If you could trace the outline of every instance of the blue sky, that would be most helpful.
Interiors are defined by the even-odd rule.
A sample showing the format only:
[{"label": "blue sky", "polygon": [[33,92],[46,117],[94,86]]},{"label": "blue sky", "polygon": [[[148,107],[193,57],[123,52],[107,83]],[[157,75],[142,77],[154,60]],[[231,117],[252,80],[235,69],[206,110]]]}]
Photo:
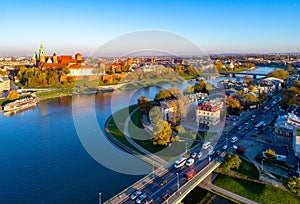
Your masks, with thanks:
[{"label": "blue sky", "polygon": [[63,2],[56,0],[34,1],[1,1],[1,22],[0,55],[31,55],[33,51],[38,50],[39,44],[43,42],[47,54],[51,54],[55,51],[59,54],[72,54],[80,52],[87,56],[106,42],[126,33],[148,29],[163,30],[181,35],[195,43],[207,53],[269,52],[300,52],[300,0],[250,0],[223,0],[187,0],[183,1],[169,0],[135,1],[87,1],[67,0]]}]

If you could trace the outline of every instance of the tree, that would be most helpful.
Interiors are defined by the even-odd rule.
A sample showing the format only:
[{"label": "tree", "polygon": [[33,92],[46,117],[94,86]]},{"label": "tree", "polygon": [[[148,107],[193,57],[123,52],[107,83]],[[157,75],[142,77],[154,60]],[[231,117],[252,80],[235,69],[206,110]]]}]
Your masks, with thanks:
[{"label": "tree", "polygon": [[226,169],[227,170],[234,169],[238,169],[240,165],[242,162],[238,155],[236,154],[230,153],[226,155],[222,163],[222,167]]},{"label": "tree", "polygon": [[276,161],[276,154],[274,150],[270,149],[266,149],[264,153],[268,161],[270,161],[272,163]]},{"label": "tree", "polygon": [[157,129],[158,128],[154,128],[152,141],[153,145],[167,146],[171,141],[171,136],[172,130],[170,125],[167,121],[161,120],[158,123],[163,125],[163,128]]},{"label": "tree", "polygon": [[10,101],[15,100],[19,99],[19,94],[16,90],[12,90],[12,92],[11,90],[6,98],[8,100],[12,100]]},{"label": "tree", "polygon": [[227,104],[229,114],[239,114],[241,108],[240,103],[240,101],[232,97],[228,97],[226,100],[226,106]]},{"label": "tree", "polygon": [[151,122],[153,126],[156,126],[157,125],[159,120],[162,119],[162,114],[159,107],[158,106],[155,106],[150,110],[149,115],[149,119]]},{"label": "tree", "polygon": [[221,71],[224,65],[223,64],[221,61],[217,61],[215,64],[215,68],[219,71]]},{"label": "tree", "polygon": [[206,81],[203,79],[202,78],[199,82],[195,83],[194,88],[194,92],[197,93],[201,92],[203,93],[207,93],[206,85]]},{"label": "tree", "polygon": [[252,84],[253,82],[253,81],[247,74],[244,78],[244,83],[248,85]]},{"label": "tree", "polygon": [[262,93],[259,93],[259,99],[262,103],[263,102],[268,98],[268,94],[264,92],[260,92]]},{"label": "tree", "polygon": [[292,66],[288,66],[288,70],[287,68],[288,72],[293,72],[294,71],[294,67]]},{"label": "tree", "polygon": [[183,93],[186,94],[193,94],[194,92],[194,86],[190,85],[188,85],[185,89]]},{"label": "tree", "polygon": [[249,91],[251,92],[255,92],[255,88],[256,90],[255,85],[254,87],[251,83],[249,86]]},{"label": "tree", "polygon": [[140,111],[143,112],[149,111],[151,107],[151,104],[150,99],[149,99],[143,95],[141,95],[138,99],[138,106]]},{"label": "tree", "polygon": [[257,102],[258,102],[258,97],[256,95],[252,94],[247,94],[244,96],[244,100],[250,103]]},{"label": "tree", "polygon": [[299,196],[300,196],[300,178],[296,177],[297,176],[294,176],[290,177],[286,183],[287,188],[293,193]]},{"label": "tree", "polygon": [[160,90],[159,93],[157,93],[154,100],[157,101],[161,101],[167,99],[172,99],[174,98],[172,94],[169,90],[165,89],[164,90]]},{"label": "tree", "polygon": [[281,69],[277,69],[273,71],[268,74],[268,77],[273,77],[285,80],[288,78],[289,72]]}]

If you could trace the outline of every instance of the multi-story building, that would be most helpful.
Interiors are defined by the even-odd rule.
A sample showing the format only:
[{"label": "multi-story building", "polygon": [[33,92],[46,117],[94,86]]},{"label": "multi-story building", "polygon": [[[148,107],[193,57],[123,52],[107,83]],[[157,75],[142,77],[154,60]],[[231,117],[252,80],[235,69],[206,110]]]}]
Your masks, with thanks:
[{"label": "multi-story building", "polygon": [[0,75],[0,92],[7,91],[11,90],[10,89],[10,81],[8,77],[1,77]]},{"label": "multi-story building", "polygon": [[209,126],[216,125],[220,122],[220,118],[221,106],[218,104],[214,104],[210,102],[205,101],[205,102],[198,104],[196,111],[196,122],[200,124],[208,125]]},{"label": "multi-story building", "polygon": [[295,156],[300,157],[300,126],[297,126],[296,129],[296,134],[293,141],[293,147],[295,155]]},{"label": "multi-story building", "polygon": [[289,118],[289,115],[285,115],[283,116],[279,116],[276,121],[275,125],[275,129],[276,139],[282,141],[292,143],[294,139],[296,133],[295,131],[295,127],[292,123],[288,122]]}]

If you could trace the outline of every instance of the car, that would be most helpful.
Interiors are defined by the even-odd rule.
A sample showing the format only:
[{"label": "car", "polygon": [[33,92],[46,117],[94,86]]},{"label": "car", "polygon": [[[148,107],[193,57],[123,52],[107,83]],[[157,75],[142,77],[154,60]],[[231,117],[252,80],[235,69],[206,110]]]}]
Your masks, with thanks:
[{"label": "car", "polygon": [[198,159],[199,159],[203,156],[202,152],[199,152],[197,155]]},{"label": "car", "polygon": [[254,113],[252,116],[252,118],[255,118],[256,117]]},{"label": "car", "polygon": [[197,153],[195,152],[191,154],[192,159],[193,158],[196,158],[197,157]]},{"label": "car", "polygon": [[153,198],[148,198],[144,200],[143,203],[144,204],[149,204],[153,203]]},{"label": "car", "polygon": [[189,166],[193,165],[194,163],[194,159],[193,158],[189,158],[186,162],[186,165]]},{"label": "car", "polygon": [[247,121],[246,120],[245,125],[248,125],[250,123]]},{"label": "car", "polygon": [[143,194],[139,196],[136,200],[136,203],[140,203],[147,197],[145,193],[143,193]]},{"label": "car", "polygon": [[213,149],[210,149],[208,153],[209,156],[213,155],[215,152]]},{"label": "car", "polygon": [[231,138],[231,143],[236,143],[238,140],[239,139],[235,136]]},{"label": "car", "polygon": [[211,145],[212,144],[208,141],[206,142],[204,142],[204,144],[202,146],[203,149],[208,149]]},{"label": "car", "polygon": [[242,128],[242,126],[238,126],[238,128],[236,129],[241,130]]},{"label": "car", "polygon": [[164,179],[162,179],[159,181],[159,185],[162,186],[163,186],[168,183],[168,180]]},{"label": "car", "polygon": [[170,193],[169,192],[165,192],[167,193],[163,194],[162,198],[163,200],[167,200],[170,196]]},{"label": "car", "polygon": [[142,191],[138,190],[136,191],[135,192],[131,194],[130,198],[133,200],[135,200],[138,196],[142,194]]},{"label": "car", "polygon": [[224,145],[223,148],[223,150],[226,150],[228,147],[228,145]]},{"label": "car", "polygon": [[252,118],[249,120],[254,121],[254,118]]},{"label": "car", "polygon": [[264,144],[267,143],[265,141],[261,139],[257,139],[256,142]]},{"label": "car", "polygon": [[242,133],[241,136],[242,138],[245,137],[245,133]]},{"label": "car", "polygon": [[249,129],[248,125],[246,128],[245,126],[245,130],[249,130]]}]

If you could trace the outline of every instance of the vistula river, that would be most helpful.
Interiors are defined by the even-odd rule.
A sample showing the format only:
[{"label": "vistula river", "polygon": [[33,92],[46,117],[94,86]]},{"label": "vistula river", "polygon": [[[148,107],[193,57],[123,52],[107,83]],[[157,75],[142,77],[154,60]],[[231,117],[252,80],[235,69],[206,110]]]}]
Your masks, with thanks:
[{"label": "vistula river", "polygon": [[[0,113],[0,204],[17,203],[65,203],[70,204],[81,203],[90,204],[98,202],[98,193],[102,192],[102,202],[113,196],[138,180],[143,176],[141,175],[128,175],[112,170],[105,165],[102,165],[91,157],[82,144],[82,138],[78,137],[76,126],[74,124],[74,108],[76,108],[76,114],[82,119],[87,118],[92,114],[96,115],[96,120],[99,126],[102,130],[106,119],[110,116],[113,111],[126,107],[130,104],[135,104],[139,95],[142,94],[149,98],[153,98],[160,88],[179,87],[182,91],[190,82],[164,84],[162,87],[149,87],[125,91],[118,91],[111,93],[101,93],[94,95],[84,95],[56,98],[43,101],[35,108],[9,116],[4,116],[3,112]],[[107,144],[111,145],[106,138],[102,138],[103,144],[99,146],[101,157],[110,158],[110,152]],[[275,68],[262,67],[253,71],[268,73]],[[138,160],[137,165],[143,165],[151,171],[151,167]],[[91,100],[95,101],[95,107],[86,106]],[[214,79],[213,83],[222,79],[224,77]]]}]

